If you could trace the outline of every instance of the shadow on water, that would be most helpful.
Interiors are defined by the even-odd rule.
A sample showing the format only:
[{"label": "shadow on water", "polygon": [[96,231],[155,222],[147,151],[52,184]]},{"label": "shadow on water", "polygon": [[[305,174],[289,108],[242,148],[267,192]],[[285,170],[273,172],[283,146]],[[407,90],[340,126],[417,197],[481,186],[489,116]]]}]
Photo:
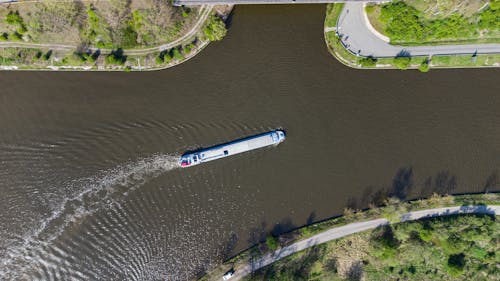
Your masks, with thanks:
[{"label": "shadow on water", "polygon": [[421,193],[424,196],[429,196],[433,193],[436,193],[442,195],[446,194],[450,194],[456,189],[457,185],[457,177],[448,171],[439,171],[435,176],[431,176],[426,179]]},{"label": "shadow on water", "polygon": [[497,170],[494,170],[487,178],[484,185],[483,192],[488,192],[496,190],[498,190],[500,186],[500,181],[499,177],[498,172]]},{"label": "shadow on water", "polygon": [[[365,188],[362,194],[361,198],[352,197],[348,198],[346,205],[348,208],[366,210],[368,206],[380,206],[384,204],[388,198],[393,197],[406,201],[419,199],[428,197],[433,194],[444,195],[451,194],[457,188],[457,177],[447,170],[439,171],[433,176],[429,176],[422,184],[415,183],[413,166],[406,166],[398,169],[393,178],[391,185],[385,186],[379,186],[371,185]],[[252,228],[249,233],[248,243],[249,247],[234,254],[232,252],[236,247],[238,239],[234,234],[230,237],[222,252],[223,259],[226,260],[233,258],[241,253],[249,250],[251,260],[256,259],[263,251],[268,250],[265,241],[268,236],[279,237],[278,242],[281,246],[285,246],[291,242],[298,235],[296,230],[312,224],[319,223],[339,217],[342,215],[333,216],[318,221],[314,210],[307,218],[303,226],[294,225],[290,218],[284,218],[270,229],[264,220],[258,227]],[[485,180],[484,191],[496,190],[500,184],[500,180],[496,169]],[[352,280],[359,280],[357,273],[360,270],[353,264],[352,273]],[[270,268],[271,271],[265,273],[267,277],[274,269]]]},{"label": "shadow on water", "polygon": [[225,24],[227,29],[231,28],[233,22],[234,12],[235,14],[235,9],[232,9],[228,16],[224,19]]},{"label": "shadow on water", "polygon": [[309,225],[315,222],[316,218],[316,212],[314,211],[312,211],[306,220],[306,225]]},{"label": "shadow on water", "polygon": [[400,199],[406,199],[409,191],[413,186],[413,168],[411,167],[403,167],[398,170],[393,180],[392,185],[392,189],[390,195],[396,197]]}]

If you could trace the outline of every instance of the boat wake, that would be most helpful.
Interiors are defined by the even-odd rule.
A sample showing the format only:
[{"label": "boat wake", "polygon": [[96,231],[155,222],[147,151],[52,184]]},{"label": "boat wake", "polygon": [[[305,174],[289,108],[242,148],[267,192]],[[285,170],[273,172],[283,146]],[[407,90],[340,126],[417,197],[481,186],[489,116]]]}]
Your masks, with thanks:
[{"label": "boat wake", "polygon": [[175,155],[158,154],[114,168],[92,177],[76,180],[70,184],[75,186],[76,193],[64,199],[52,208],[50,215],[45,219],[41,221],[39,225],[23,235],[15,245],[9,246],[0,263],[0,279],[11,280],[18,280],[30,265],[30,261],[38,256],[43,256],[44,249],[54,240],[61,236],[64,231],[71,225],[98,211],[118,205],[132,191],[141,186],[146,182],[178,167],[179,156]]}]

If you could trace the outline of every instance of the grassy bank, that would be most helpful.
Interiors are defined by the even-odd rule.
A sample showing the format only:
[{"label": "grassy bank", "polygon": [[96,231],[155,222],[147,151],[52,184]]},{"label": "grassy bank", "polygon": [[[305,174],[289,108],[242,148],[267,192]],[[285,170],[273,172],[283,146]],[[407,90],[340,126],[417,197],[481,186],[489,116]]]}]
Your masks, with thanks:
[{"label": "grassy bank", "polygon": [[175,7],[168,1],[144,0],[113,0],[109,1],[47,1],[0,5],[0,69],[73,70],[148,70],[166,68],[182,62],[192,57],[210,42],[220,40],[226,33],[226,28],[222,19],[229,14],[231,7],[225,6],[193,8]]},{"label": "grassy bank", "polygon": [[[329,4],[326,11],[325,26],[325,39],[329,52],[341,62],[350,67],[362,69],[417,69],[423,72],[426,72],[433,68],[445,68],[490,67],[496,67],[500,66],[500,55],[494,54],[489,55],[485,54],[471,55],[443,55],[428,57],[430,56],[394,57],[386,57],[378,58],[357,56],[344,47],[341,39],[334,29],[341,12],[343,8],[343,4]],[[372,18],[380,16],[380,6],[368,6],[369,14]],[[382,29],[386,26],[380,22],[371,22],[376,29]]]},{"label": "grassy bank", "polygon": [[465,44],[476,43],[500,43],[500,0],[483,0],[467,1],[451,0],[447,1],[437,0],[405,0],[375,5],[370,5],[365,8],[369,19],[375,29],[390,38],[391,44],[406,45]]},{"label": "grassy bank", "polygon": [[500,225],[494,216],[476,215],[459,215],[395,224],[356,234],[337,240],[326,243],[295,254],[266,267],[245,279],[248,280],[493,280],[499,276],[500,270],[496,267],[500,259],[496,253],[500,250],[498,239],[500,232]]},{"label": "grassy bank", "polygon": [[[297,241],[308,238],[319,233],[332,228],[342,226],[354,222],[380,218],[385,218],[392,222],[398,222],[403,214],[412,211],[442,207],[461,205],[479,205],[483,204],[500,205],[500,194],[485,194],[450,196],[441,196],[434,194],[431,198],[406,202],[401,202],[392,198],[387,199],[378,207],[372,205],[369,209],[362,211],[349,209],[345,209],[344,215],[300,228],[288,233],[275,237],[269,236],[260,244],[256,245],[234,257],[226,261],[208,273],[202,280],[218,280],[229,269],[233,266],[236,270],[258,257],[275,250],[275,249],[289,245]],[[316,278],[310,274],[309,278],[314,280],[319,279],[323,280],[329,278]],[[295,258],[299,257],[305,253],[299,253]],[[352,248],[357,246],[351,243]]]}]

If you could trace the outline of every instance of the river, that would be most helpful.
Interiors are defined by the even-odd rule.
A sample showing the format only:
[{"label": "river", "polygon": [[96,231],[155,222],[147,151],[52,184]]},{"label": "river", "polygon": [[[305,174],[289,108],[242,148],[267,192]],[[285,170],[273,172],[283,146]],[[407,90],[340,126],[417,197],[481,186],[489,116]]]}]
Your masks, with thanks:
[{"label": "river", "polygon": [[[355,70],[338,63],[327,51],[323,38],[324,5],[239,6],[235,9],[228,35],[222,42],[212,44],[196,57],[181,65],[164,71],[132,73],[1,72],[0,100],[0,279],[6,280],[184,280],[200,274],[218,261],[247,247],[271,231],[278,233],[315,221],[341,214],[345,207],[361,208],[395,187],[408,198],[427,196],[433,191],[460,193],[499,189],[500,145],[500,98],[499,69],[435,70],[425,74],[415,71]],[[187,169],[176,169],[177,156],[184,151],[201,146],[207,146],[277,128],[285,128],[288,140],[277,147],[254,151]]]}]

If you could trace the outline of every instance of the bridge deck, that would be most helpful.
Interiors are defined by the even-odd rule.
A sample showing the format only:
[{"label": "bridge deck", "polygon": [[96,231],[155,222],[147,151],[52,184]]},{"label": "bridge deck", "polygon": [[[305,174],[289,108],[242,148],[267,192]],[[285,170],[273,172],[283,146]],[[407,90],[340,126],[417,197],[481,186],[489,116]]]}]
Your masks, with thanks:
[{"label": "bridge deck", "polygon": [[[207,4],[215,5],[236,4],[303,4],[326,3],[333,3],[356,2],[363,2],[363,0],[174,0],[174,5],[179,6],[183,5],[190,6],[200,5]],[[374,1],[372,2],[384,2],[382,1]]]}]

